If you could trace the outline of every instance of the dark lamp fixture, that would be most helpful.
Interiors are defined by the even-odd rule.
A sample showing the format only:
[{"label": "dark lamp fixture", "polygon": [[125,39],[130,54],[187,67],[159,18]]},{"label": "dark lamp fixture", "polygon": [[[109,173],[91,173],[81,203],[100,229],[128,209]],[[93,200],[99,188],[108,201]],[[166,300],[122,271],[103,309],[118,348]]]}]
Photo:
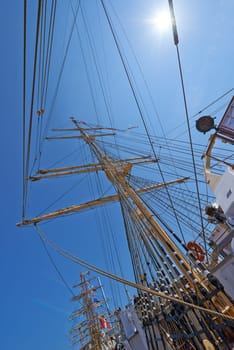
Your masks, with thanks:
[{"label": "dark lamp fixture", "polygon": [[214,119],[216,119],[210,116],[203,116],[196,120],[196,127],[199,132],[201,132],[205,133],[215,128]]}]

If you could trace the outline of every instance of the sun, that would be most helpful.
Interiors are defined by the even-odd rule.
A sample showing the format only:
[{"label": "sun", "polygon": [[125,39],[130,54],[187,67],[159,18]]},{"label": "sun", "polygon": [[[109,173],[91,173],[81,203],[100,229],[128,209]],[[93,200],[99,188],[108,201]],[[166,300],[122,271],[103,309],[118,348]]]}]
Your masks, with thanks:
[{"label": "sun", "polygon": [[164,32],[169,30],[171,25],[171,21],[170,14],[169,12],[165,10],[160,10],[162,11],[158,12],[152,20],[152,23],[157,30],[161,32]]}]

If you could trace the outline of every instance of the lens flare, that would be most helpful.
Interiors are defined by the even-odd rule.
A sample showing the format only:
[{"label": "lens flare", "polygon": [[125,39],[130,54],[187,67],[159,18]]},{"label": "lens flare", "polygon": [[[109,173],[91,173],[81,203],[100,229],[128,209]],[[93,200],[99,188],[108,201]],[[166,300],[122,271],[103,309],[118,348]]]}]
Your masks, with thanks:
[{"label": "lens flare", "polygon": [[156,29],[162,32],[168,31],[170,28],[171,24],[171,20],[169,12],[165,10],[163,10],[156,14],[156,15],[152,21]]}]

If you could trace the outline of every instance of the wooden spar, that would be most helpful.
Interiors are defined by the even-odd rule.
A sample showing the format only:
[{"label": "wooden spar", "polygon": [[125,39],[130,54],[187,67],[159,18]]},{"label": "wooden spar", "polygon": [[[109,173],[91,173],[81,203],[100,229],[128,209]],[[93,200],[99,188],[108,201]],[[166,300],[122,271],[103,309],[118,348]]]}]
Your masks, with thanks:
[{"label": "wooden spar", "polygon": [[[41,169],[36,173],[41,174],[53,173],[57,172],[70,170],[86,168],[93,167],[101,166],[100,165],[99,163],[91,163],[89,164],[81,165],[68,167],[49,169]],[[147,156],[143,156],[141,157],[128,158],[121,160],[117,159],[113,160],[113,163],[120,163],[132,161],[137,160],[146,160],[146,159],[151,157]],[[154,162],[158,160],[153,159],[150,161]]]},{"label": "wooden spar", "polygon": [[[52,174],[53,170],[50,171],[50,174],[46,175],[38,176],[33,176],[29,177],[29,180],[33,181],[37,181],[42,179],[58,177],[62,176],[71,175],[89,172],[95,171],[99,171],[103,170],[102,165],[101,167],[99,163],[95,163],[93,167],[89,165],[83,166],[83,169],[82,168],[82,166],[72,167],[73,169],[77,168],[81,168],[80,170],[71,170],[69,171],[70,168],[63,168],[66,170],[64,171],[63,172],[61,167],[57,173],[53,173]],[[124,166],[132,165],[136,165],[144,163],[155,162],[157,162],[157,160],[153,159],[151,160],[147,160],[134,162],[125,164],[122,164],[120,165],[124,170]],[[46,171],[47,170],[43,170],[44,174]]]},{"label": "wooden spar", "polygon": [[[64,139],[79,139],[83,137],[78,135],[74,136],[58,136],[50,137],[46,137],[46,140],[53,140],[57,139],[55,140]],[[93,134],[92,137],[110,136],[114,136],[116,134],[112,133],[105,133],[107,134],[101,133],[103,134]]]},{"label": "wooden spar", "polygon": [[[16,226],[24,226],[41,222],[47,220],[55,218],[60,216],[77,212],[103,204],[119,200],[119,195],[113,195],[111,196],[105,197],[84,203],[83,204],[75,205],[55,211],[48,214],[30,219],[16,224]],[[136,193],[140,194],[146,192],[163,187],[169,185],[176,183],[181,183],[189,179],[186,176],[185,178],[181,178],[176,180],[169,181],[165,183],[162,183],[136,190]]]},{"label": "wooden spar", "polygon": [[41,174],[54,173],[58,172],[62,172],[69,171],[77,169],[83,169],[97,167],[101,165],[98,163],[90,163],[90,164],[74,166],[60,168],[48,169],[41,169],[36,173]]},{"label": "wooden spar", "polygon": [[[93,131],[100,130],[116,130],[115,128],[111,128],[99,127],[90,127],[88,128],[83,128],[83,130]],[[52,129],[52,131],[59,132],[72,131],[76,131],[77,133],[77,128],[56,128]]]},{"label": "wooden spar", "polygon": [[51,173],[47,175],[35,176],[33,176],[29,177],[29,180],[34,181],[36,181],[48,178],[52,178],[64,176],[78,174],[90,172],[101,171],[102,169],[103,168],[99,165],[100,166],[91,167],[83,169],[77,170],[64,171],[60,171],[57,173]]}]

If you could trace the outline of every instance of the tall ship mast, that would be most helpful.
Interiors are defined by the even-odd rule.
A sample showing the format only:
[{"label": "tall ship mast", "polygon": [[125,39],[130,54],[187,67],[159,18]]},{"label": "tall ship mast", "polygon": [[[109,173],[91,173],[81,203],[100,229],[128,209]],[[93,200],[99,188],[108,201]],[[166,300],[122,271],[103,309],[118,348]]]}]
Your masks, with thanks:
[{"label": "tall ship mast", "polygon": [[[162,343],[162,349],[168,347],[165,343],[169,343],[171,347],[185,349],[188,345],[195,349],[202,343],[201,347],[230,349],[229,343],[233,341],[233,326],[225,319],[220,318],[221,314],[232,317],[234,310],[232,299],[232,295],[228,295],[222,284],[211,272],[208,265],[203,263],[204,259],[204,254],[198,243],[190,242],[185,246],[173,231],[171,232],[187,253],[187,257],[182,252],[159,222],[155,218],[152,211],[138,194],[169,186],[175,183],[182,183],[187,179],[183,178],[168,183],[158,184],[138,189],[128,183],[131,168],[134,164],[149,162],[145,159],[140,160],[122,161],[110,157],[107,153],[102,151],[95,140],[101,134],[96,134],[95,128],[82,128],[79,122],[72,118],[73,123],[78,134],[92,150],[99,162],[95,164],[90,164],[75,172],[90,171],[96,171],[101,170],[105,172],[107,178],[116,189],[116,195],[85,203],[81,205],[68,207],[57,211],[22,222],[21,225],[34,224],[66,214],[66,215],[109,202],[119,200],[124,218],[129,248],[135,271],[136,284],[147,287],[148,293],[144,293],[139,287],[138,295],[134,300],[137,312],[141,321],[144,326],[149,348],[154,350],[156,333],[158,343]],[[94,342],[93,348],[98,348],[100,341],[96,323],[89,328]],[[41,175],[32,177],[31,180],[35,181],[44,177],[64,175],[64,169],[56,169],[54,174],[47,174],[44,169]],[[230,218],[223,217],[223,223],[226,227],[224,232],[231,233]],[[148,290],[163,292],[163,298],[155,297]],[[85,313],[89,314],[90,320],[95,320],[94,315],[86,305]],[[87,306],[90,302],[89,289],[84,294]],[[190,308],[176,302],[176,298],[190,304]],[[216,317],[212,317],[206,313],[205,309],[213,311]],[[173,302],[167,300],[167,295],[175,298]],[[83,279],[83,288],[87,289],[87,283]],[[102,137],[111,136],[103,132]],[[231,236],[226,242],[230,245]],[[197,304],[198,310],[192,310]],[[199,307],[203,308],[201,313]],[[163,225],[168,229],[167,225]]]},{"label": "tall ship mast", "polygon": [[[33,90],[28,126],[28,137],[24,142],[26,152],[24,156],[24,191],[22,219],[16,226],[33,226],[44,244],[66,259],[115,282],[115,286],[112,290],[116,295],[119,285],[125,293],[127,287],[131,289],[131,295],[125,304],[125,308],[117,307],[112,322],[107,308],[101,316],[98,309],[107,301],[93,295],[103,289],[100,283],[94,285],[87,272],[80,272],[81,282],[74,286],[80,290],[71,300],[80,303],[69,319],[74,321],[70,334],[73,345],[83,350],[113,349],[142,350],[233,349],[234,343],[234,257],[234,185],[233,154],[234,132],[234,98],[232,98],[220,121],[215,125],[212,115],[197,119],[196,128],[203,133],[215,130],[208,141],[208,145],[193,142],[188,118],[189,139],[170,139],[164,134],[159,136],[150,132],[143,110],[144,103],[138,96],[107,6],[100,0],[100,7],[105,18],[105,26],[110,30],[134,98],[143,127],[134,124],[123,128],[116,126],[110,115],[110,110],[101,80],[101,73],[91,35],[87,27],[86,14],[82,4],[71,8],[72,25],[60,71],[52,100],[51,110],[47,110],[45,95],[49,78],[48,63],[52,56],[52,24],[56,19],[56,8],[53,0],[49,6],[51,17],[46,16],[47,5],[39,0],[34,61]],[[75,111],[55,103],[60,86],[68,52],[73,52],[70,47],[75,29],[81,57],[84,62],[94,109],[97,113],[100,96],[91,84],[89,67],[86,54],[92,64],[105,101],[100,111],[107,116],[100,121],[98,112],[95,121],[87,115],[87,119],[78,117],[79,102]],[[172,21],[173,37],[179,60],[178,37],[172,0],[168,2]],[[85,100],[86,94],[80,87],[80,93]],[[77,73],[79,88],[81,76]],[[36,89],[37,105],[34,95]],[[82,321],[75,322],[81,316]]]},{"label": "tall ship mast", "polygon": [[80,274],[80,283],[73,286],[73,288],[79,288],[79,293],[74,296],[72,300],[79,307],[74,310],[69,319],[74,323],[69,333],[72,347],[78,344],[81,344],[81,349],[101,349],[112,350],[116,344],[115,336],[116,320],[112,317],[111,324],[110,321],[111,316],[102,286],[98,278],[89,278],[89,271]]}]

